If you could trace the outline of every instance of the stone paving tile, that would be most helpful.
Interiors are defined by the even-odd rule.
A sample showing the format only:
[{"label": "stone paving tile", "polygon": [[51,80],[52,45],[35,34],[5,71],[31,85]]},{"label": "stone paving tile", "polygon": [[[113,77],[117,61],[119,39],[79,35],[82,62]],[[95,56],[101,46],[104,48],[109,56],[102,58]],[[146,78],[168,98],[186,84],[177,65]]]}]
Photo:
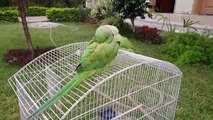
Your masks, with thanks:
[{"label": "stone paving tile", "polygon": [[[48,21],[47,17],[45,16],[35,16],[31,17],[26,17],[28,23],[29,22],[41,22]],[[19,20],[21,23],[21,18],[19,16]]]}]

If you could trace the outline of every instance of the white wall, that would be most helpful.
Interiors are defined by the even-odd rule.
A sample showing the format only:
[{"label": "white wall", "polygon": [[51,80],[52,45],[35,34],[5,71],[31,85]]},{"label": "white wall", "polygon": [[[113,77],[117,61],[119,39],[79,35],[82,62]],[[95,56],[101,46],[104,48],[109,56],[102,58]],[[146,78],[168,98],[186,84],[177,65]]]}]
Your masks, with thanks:
[{"label": "white wall", "polygon": [[86,0],[86,7],[89,8],[94,8],[96,6],[97,0]]},{"label": "white wall", "polygon": [[192,12],[194,0],[176,0],[174,11],[174,13],[191,14]]}]

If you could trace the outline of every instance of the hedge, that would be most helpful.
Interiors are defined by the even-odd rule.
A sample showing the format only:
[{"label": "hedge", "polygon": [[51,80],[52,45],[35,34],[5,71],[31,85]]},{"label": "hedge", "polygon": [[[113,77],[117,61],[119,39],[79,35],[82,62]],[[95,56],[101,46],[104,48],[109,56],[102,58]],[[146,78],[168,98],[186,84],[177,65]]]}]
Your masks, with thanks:
[{"label": "hedge", "polygon": [[27,11],[27,16],[45,16],[46,14],[46,10],[49,9],[45,7],[31,6],[33,7],[29,7]]},{"label": "hedge", "polygon": [[78,21],[78,16],[79,18],[78,13],[78,8],[52,8],[48,10],[47,9],[46,14],[47,18],[51,21],[58,22],[69,22]]},{"label": "hedge", "polygon": [[[32,7],[28,7],[27,12],[27,16],[45,16],[46,14],[46,10],[50,8],[45,7],[31,6]],[[14,10],[18,11],[17,8],[18,7],[0,7],[0,11],[3,11]]]},{"label": "hedge", "polygon": [[0,21],[7,22],[18,22],[18,14],[17,10],[8,10],[6,11],[0,11]]},{"label": "hedge", "polygon": [[[50,21],[61,22],[70,22],[83,21],[87,21],[85,20],[89,19],[90,11],[90,9],[84,8],[48,8],[44,7],[32,6],[33,7],[28,7],[27,14],[27,16],[45,16],[45,14]],[[17,7],[2,7],[4,8],[0,8],[1,16],[0,15],[1,20],[0,21],[7,21],[14,22],[18,21],[18,12]],[[8,15],[9,16],[11,17],[9,21]],[[5,15],[5,12],[9,14],[7,15]],[[2,17],[4,16],[7,16],[6,18]],[[10,14],[14,14],[14,16],[12,15]]]},{"label": "hedge", "polygon": [[0,7],[0,11],[4,11],[13,10],[17,10],[17,7]]}]

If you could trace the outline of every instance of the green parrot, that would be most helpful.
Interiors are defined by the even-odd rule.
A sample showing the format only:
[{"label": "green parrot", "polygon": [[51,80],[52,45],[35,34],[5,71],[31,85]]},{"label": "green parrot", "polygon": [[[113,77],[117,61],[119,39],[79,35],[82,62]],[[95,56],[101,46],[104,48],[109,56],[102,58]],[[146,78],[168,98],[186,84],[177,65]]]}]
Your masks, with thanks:
[{"label": "green parrot", "polygon": [[97,28],[95,35],[95,37],[90,41],[89,45],[84,52],[81,59],[79,64],[76,69],[76,75],[63,87],[48,100],[30,115],[27,119],[28,120],[30,119],[37,114],[43,111],[55,103],[63,96],[68,92],[81,83],[81,82],[89,77],[106,69],[112,64],[117,54],[119,47],[120,43],[118,39],[120,39],[120,36],[117,28],[113,26],[108,25],[104,25]]},{"label": "green parrot", "polygon": [[109,27],[112,31],[114,33],[119,36],[116,36],[119,38],[115,39],[120,42],[120,49],[131,52],[134,52],[134,46],[127,38],[122,36],[119,34],[119,30],[114,26],[109,26]]},{"label": "green parrot", "polygon": [[[127,38],[120,35],[118,30],[115,26],[105,25],[105,27],[108,26],[107,29],[111,30],[115,35],[118,35],[116,40],[120,42],[120,49],[131,52],[134,52],[134,46]],[[104,31],[98,30],[98,29],[102,29],[100,28],[98,28],[97,31],[95,37],[96,35],[96,38],[101,38],[99,39],[100,41],[104,40],[104,37],[108,36],[109,33],[101,33]],[[95,41],[95,38],[94,38],[89,42],[91,42]]]}]

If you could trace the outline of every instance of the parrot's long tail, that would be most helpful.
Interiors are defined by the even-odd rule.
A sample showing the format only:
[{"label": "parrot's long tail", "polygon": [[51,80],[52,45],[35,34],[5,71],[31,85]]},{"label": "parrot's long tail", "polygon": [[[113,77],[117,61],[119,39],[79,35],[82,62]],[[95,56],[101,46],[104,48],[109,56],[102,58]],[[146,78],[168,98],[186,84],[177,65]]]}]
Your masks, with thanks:
[{"label": "parrot's long tail", "polygon": [[84,80],[89,77],[96,72],[92,71],[85,71],[87,72],[82,72],[75,75],[74,78],[73,78],[61,89],[56,93],[47,101],[42,105],[27,118],[26,120],[29,120],[38,113],[39,113],[43,111],[55,103],[63,96],[68,92],[78,85]]}]

